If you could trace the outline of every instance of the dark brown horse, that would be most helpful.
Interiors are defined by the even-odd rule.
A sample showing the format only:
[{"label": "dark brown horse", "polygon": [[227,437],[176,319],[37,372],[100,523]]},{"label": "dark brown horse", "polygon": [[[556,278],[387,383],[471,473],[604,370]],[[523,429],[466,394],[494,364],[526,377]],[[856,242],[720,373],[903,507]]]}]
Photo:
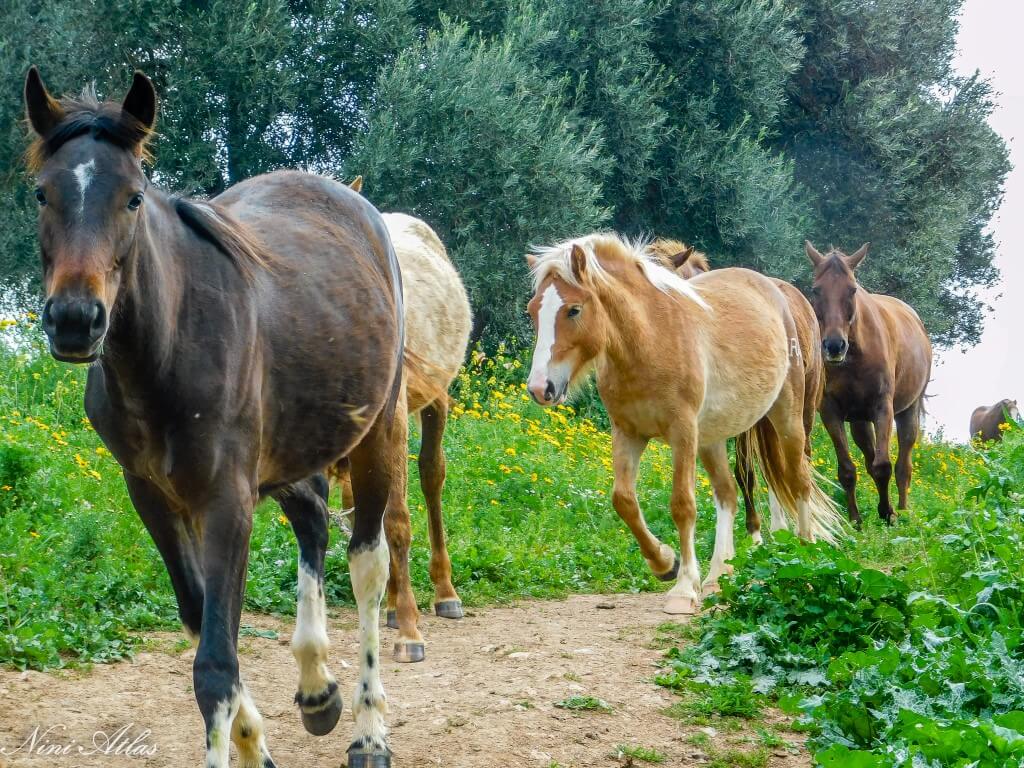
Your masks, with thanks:
[{"label": "dark brown horse", "polygon": [[982,406],[973,411],[970,421],[970,434],[972,438],[979,437],[984,441],[1001,441],[1003,434],[1003,426],[1020,419],[1016,400],[1004,399],[991,406]]},{"label": "dark brown horse", "polygon": [[896,473],[899,510],[906,509],[912,469],[912,449],[918,438],[926,386],[929,380],[932,357],[930,340],[921,320],[911,307],[894,297],[869,293],[858,284],[854,271],[868,253],[868,243],[849,256],[836,249],[823,256],[808,240],[804,248],[814,267],[813,306],[820,325],[826,378],[820,414],[837,452],[839,480],[846,493],[849,519],[859,525],[861,518],[855,498],[856,474],[847,443],[845,422],[850,422],[850,432],[860,448],[879,495],[878,510],[882,519],[891,524],[894,515],[889,496],[889,485],[893,472],[889,452],[892,427],[895,418],[898,446]]},{"label": "dark brown horse", "polygon": [[36,178],[45,302],[42,320],[54,357],[65,362],[90,363],[85,408],[97,432],[122,466],[130,497],[166,564],[186,632],[198,642],[194,665],[194,692],[206,726],[206,768],[228,768],[229,741],[234,741],[245,768],[271,768],[260,716],[239,677],[237,641],[254,504],[265,494],[277,499],[293,527],[299,546],[297,621],[291,644],[300,668],[297,701],[306,730],[319,735],[333,730],[343,707],[337,684],[327,665],[323,570],[329,528],[322,471],[341,456],[350,456],[356,505],[348,560],[360,617],[360,679],[353,702],[355,729],[348,766],[389,766],[379,659],[378,612],[388,574],[388,552],[381,524],[392,488],[403,486],[407,432],[402,391],[403,308],[399,270],[384,224],[371,204],[339,183],[305,173],[280,172],[242,182],[208,203],[168,196],[150,184],[141,165],[156,116],[156,96],[151,82],[138,72],[123,103],[99,103],[91,93],[58,101],[51,97],[33,67],[24,86],[29,121],[37,136],[28,156]]}]

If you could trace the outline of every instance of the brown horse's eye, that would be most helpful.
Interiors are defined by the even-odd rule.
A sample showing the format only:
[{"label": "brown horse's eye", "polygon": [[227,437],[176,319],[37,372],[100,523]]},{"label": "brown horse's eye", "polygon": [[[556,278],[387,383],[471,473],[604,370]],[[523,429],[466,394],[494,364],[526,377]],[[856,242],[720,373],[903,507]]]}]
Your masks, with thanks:
[{"label": "brown horse's eye", "polygon": [[577,306],[573,306],[568,309],[567,314],[568,318],[573,318],[579,315],[583,307]]},{"label": "brown horse's eye", "polygon": [[44,192],[41,188],[36,188],[34,194],[35,199],[40,206],[46,206],[47,202],[46,196]]},{"label": "brown horse's eye", "polygon": [[128,202],[127,206],[129,210],[134,211],[138,210],[141,206],[143,201],[143,193],[137,193],[132,196]]}]

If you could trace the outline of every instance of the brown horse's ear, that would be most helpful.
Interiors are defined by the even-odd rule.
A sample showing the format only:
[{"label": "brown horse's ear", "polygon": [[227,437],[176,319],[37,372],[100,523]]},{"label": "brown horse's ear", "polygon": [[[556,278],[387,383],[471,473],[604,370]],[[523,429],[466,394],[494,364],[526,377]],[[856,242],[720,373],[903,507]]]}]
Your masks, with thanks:
[{"label": "brown horse's ear", "polygon": [[151,81],[141,72],[135,71],[132,85],[122,103],[122,111],[136,118],[147,130],[151,130],[155,124],[157,104],[157,97],[155,89]]},{"label": "brown horse's ear", "polygon": [[349,183],[349,188],[358,193],[361,193],[362,188],[363,184],[363,178],[361,175],[357,175],[353,181]]},{"label": "brown horse's ear", "polygon": [[63,120],[65,115],[62,107],[49,93],[44,84],[37,68],[33,65],[27,73],[24,90],[24,96],[27,118],[33,130],[40,136],[44,136]]},{"label": "brown horse's ear", "polygon": [[846,258],[846,262],[851,269],[856,269],[867,254],[870,247],[870,242],[866,242],[854,253]]},{"label": "brown horse's ear", "polygon": [[573,274],[578,281],[582,281],[586,272],[587,264],[587,258],[586,253],[582,247],[577,243],[573,243],[571,250],[571,265]]},{"label": "brown horse's ear", "polygon": [[809,240],[805,240],[805,251],[811,262],[815,267],[819,266],[824,259],[824,257],[813,245]]},{"label": "brown horse's ear", "polygon": [[688,246],[686,249],[672,256],[670,260],[676,270],[684,265],[695,250],[695,246]]},{"label": "brown horse's ear", "polygon": [[533,270],[538,262],[539,260],[537,256],[533,254],[525,254],[525,259],[527,263],[529,269]]}]

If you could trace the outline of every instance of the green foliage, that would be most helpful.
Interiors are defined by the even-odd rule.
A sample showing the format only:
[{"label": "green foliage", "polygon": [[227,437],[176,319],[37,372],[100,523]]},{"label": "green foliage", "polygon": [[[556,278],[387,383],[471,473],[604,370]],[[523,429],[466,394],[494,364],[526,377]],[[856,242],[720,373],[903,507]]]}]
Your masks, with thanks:
[{"label": "green foliage", "polygon": [[591,696],[584,696],[576,695],[555,703],[556,707],[573,711],[587,711],[612,712],[612,707],[608,703],[601,699]]},{"label": "green foliage", "polygon": [[655,749],[636,745],[620,744],[616,749],[615,758],[620,760],[624,758],[631,760],[655,764],[659,764],[665,762],[666,756]]}]

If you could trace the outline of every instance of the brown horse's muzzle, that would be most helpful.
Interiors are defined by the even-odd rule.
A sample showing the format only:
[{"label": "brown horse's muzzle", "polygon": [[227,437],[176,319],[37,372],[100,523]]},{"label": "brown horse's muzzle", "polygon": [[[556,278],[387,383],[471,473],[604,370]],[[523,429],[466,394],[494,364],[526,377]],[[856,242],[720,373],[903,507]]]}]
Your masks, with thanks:
[{"label": "brown horse's muzzle", "polygon": [[94,361],[97,357],[108,327],[108,314],[103,302],[92,297],[56,296],[47,300],[42,315],[43,328],[49,340],[51,353],[57,360],[74,363],[86,363]]},{"label": "brown horse's muzzle", "polygon": [[837,364],[844,362],[849,348],[849,344],[847,339],[840,336],[825,337],[822,342],[823,354],[826,363]]}]

